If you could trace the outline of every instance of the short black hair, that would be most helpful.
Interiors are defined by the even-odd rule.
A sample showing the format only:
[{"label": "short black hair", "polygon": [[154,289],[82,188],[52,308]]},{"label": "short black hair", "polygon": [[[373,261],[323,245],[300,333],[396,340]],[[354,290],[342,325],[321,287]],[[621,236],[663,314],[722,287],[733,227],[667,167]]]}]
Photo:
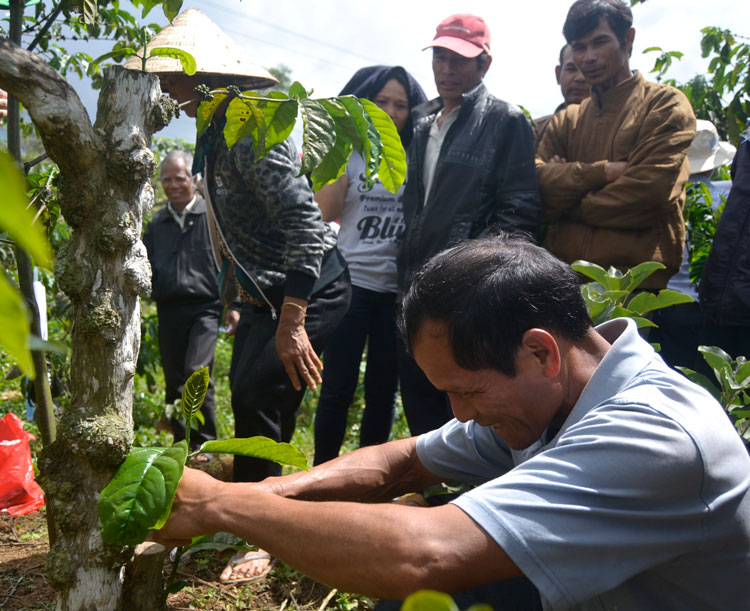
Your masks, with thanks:
[{"label": "short black hair", "polygon": [[466,241],[435,256],[420,270],[404,297],[399,316],[399,328],[410,352],[414,341],[424,323],[429,320],[444,325],[457,365],[468,370],[493,369],[509,376],[516,374],[515,358],[525,332],[533,328],[542,328],[572,341],[581,341],[593,326],[581,293],[577,276],[569,266],[544,249],[520,237],[499,236]]},{"label": "short black hair", "polygon": [[569,46],[567,43],[561,47],[559,54],[559,65],[562,69],[563,65],[565,51]]},{"label": "short black hair", "polygon": [[632,13],[628,5],[621,0],[577,0],[569,9],[563,29],[563,33],[568,44],[582,38],[595,29],[598,25],[601,17],[606,17],[610,26],[620,42],[621,46],[625,45],[628,30],[632,27],[633,20]]}]

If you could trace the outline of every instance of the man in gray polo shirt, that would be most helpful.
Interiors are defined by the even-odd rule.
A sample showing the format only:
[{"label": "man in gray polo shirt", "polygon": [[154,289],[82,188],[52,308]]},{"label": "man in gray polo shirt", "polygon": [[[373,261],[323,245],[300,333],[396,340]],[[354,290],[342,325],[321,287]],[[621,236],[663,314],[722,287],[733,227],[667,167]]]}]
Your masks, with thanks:
[{"label": "man in gray polo shirt", "polygon": [[[471,588],[524,575],[539,589],[546,609],[747,609],[750,594],[750,457],[721,407],[709,394],[666,366],[629,319],[617,319],[593,329],[574,272],[544,249],[518,240],[485,239],[463,243],[434,257],[416,277],[404,299],[403,326],[410,349],[434,386],[449,393],[455,419],[425,435],[358,450],[305,472],[252,484],[221,483],[200,472],[187,469],[179,488],[172,516],[158,538],[172,543],[219,530],[230,531],[263,548],[316,579],[342,589],[396,600],[424,587],[460,594],[460,607],[477,600],[499,608],[529,608],[504,604],[486,586],[480,595],[465,598]],[[460,479],[478,486],[447,505],[428,508],[358,501],[382,501],[435,482]]]}]

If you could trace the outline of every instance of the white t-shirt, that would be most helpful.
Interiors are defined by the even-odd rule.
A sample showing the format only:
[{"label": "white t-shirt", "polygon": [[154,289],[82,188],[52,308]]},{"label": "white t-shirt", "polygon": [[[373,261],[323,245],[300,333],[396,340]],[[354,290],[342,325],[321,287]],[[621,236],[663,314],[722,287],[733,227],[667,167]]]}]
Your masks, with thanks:
[{"label": "white t-shirt", "polygon": [[596,328],[613,345],[586,386],[559,433],[520,452],[512,450],[488,428],[455,420],[417,440],[418,457],[429,470],[446,478],[479,485],[454,501],[496,541],[540,591],[545,608],[647,610],[686,609],[749,609],[750,600],[750,457],[721,407],[710,395],[670,368],[638,334],[633,320],[619,319]]},{"label": "white t-shirt", "polygon": [[397,195],[388,192],[378,180],[370,189],[366,187],[364,163],[359,153],[353,152],[346,171],[349,184],[345,199],[345,204],[340,219],[341,228],[338,235],[338,247],[348,264],[352,285],[379,292],[397,292],[396,258],[399,244],[404,231],[403,208],[403,185]]}]

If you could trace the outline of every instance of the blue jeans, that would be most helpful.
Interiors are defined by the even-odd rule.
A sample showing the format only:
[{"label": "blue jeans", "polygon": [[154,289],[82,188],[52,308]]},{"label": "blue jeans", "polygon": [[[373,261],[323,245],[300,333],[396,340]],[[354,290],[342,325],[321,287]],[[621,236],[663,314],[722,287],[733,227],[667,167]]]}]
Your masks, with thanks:
[{"label": "blue jeans", "polygon": [[354,286],[349,310],[339,325],[324,352],[323,381],[315,418],[315,465],[337,457],[344,439],[347,423],[347,414],[355,393],[359,376],[359,368],[364,348],[367,342],[367,361],[364,381],[365,399],[365,408],[360,431],[360,446],[374,445],[388,441],[393,423],[398,379],[396,329],[394,317],[396,293],[382,293]]}]

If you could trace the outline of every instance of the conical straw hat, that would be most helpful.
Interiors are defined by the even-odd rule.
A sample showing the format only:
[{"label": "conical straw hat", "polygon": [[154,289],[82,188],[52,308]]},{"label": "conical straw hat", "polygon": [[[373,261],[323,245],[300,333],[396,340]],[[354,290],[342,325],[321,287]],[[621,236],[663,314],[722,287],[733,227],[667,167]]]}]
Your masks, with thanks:
[{"label": "conical straw hat", "polygon": [[[251,89],[269,87],[279,82],[266,69],[254,63],[247,52],[238,45],[226,34],[206,15],[198,9],[190,8],[175,18],[172,23],[164,28],[148,43],[147,47],[174,47],[190,53],[195,59],[197,66],[196,74],[224,77],[237,86]],[[166,57],[152,57],[147,59],[146,67],[147,71],[161,75],[183,73],[182,65],[178,59]],[[132,55],[124,64],[127,69],[141,70],[141,59]],[[139,49],[138,55],[143,55],[143,49]]]}]

